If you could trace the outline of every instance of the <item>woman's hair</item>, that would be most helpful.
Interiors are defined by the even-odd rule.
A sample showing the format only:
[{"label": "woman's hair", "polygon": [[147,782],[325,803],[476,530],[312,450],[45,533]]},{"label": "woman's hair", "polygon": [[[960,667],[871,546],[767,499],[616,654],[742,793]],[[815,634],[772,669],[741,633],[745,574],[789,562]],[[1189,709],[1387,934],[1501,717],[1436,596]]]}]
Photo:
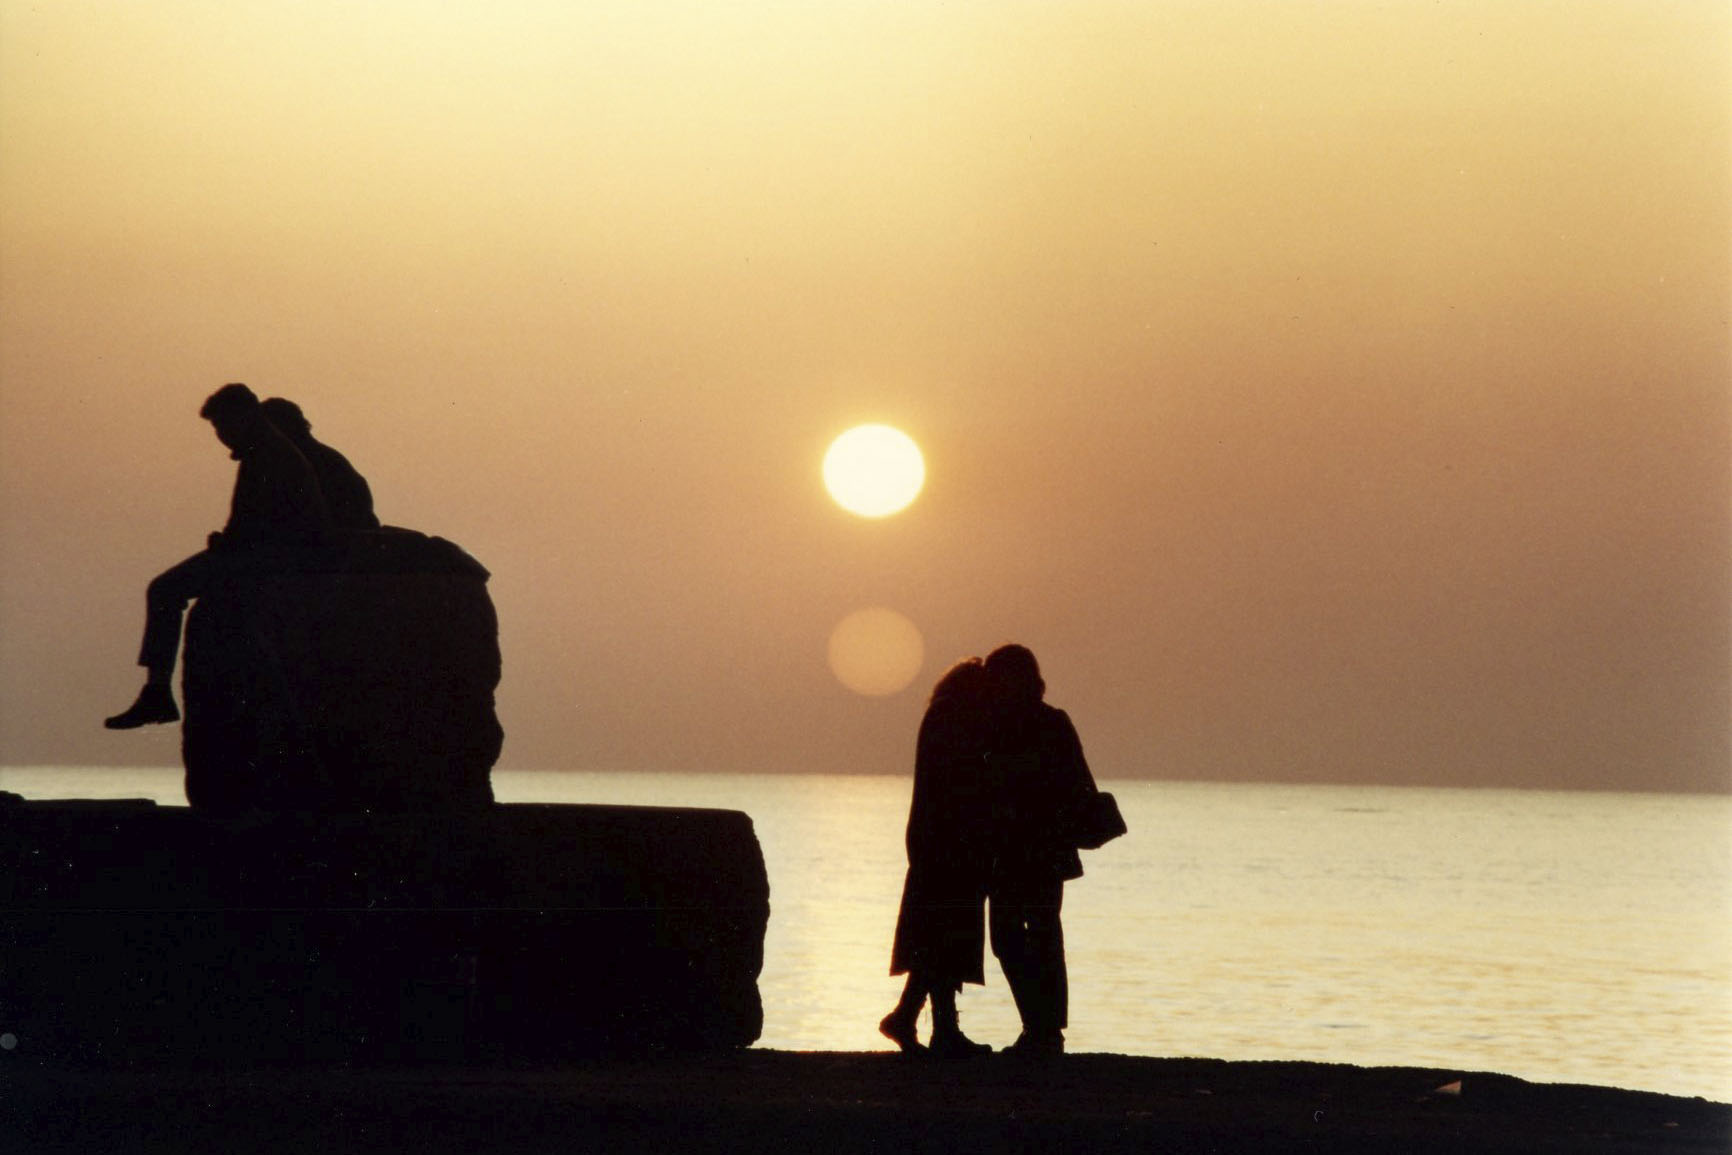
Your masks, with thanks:
[{"label": "woman's hair", "polygon": [[952,703],[980,696],[984,691],[986,679],[986,665],[979,657],[969,657],[953,665],[935,684],[929,704]]}]

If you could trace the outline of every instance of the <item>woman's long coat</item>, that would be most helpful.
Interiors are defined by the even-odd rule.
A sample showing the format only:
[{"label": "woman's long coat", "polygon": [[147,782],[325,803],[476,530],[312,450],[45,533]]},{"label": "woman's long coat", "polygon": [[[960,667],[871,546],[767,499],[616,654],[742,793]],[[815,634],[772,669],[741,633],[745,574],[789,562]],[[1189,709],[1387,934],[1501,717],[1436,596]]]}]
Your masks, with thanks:
[{"label": "woman's long coat", "polygon": [[984,983],[984,900],[992,850],[988,837],[991,801],[984,745],[986,719],[980,711],[949,704],[933,706],[922,721],[917,744],[913,794],[906,836],[908,867],[894,939],[890,973],[923,972],[935,986],[957,988],[964,982]]}]

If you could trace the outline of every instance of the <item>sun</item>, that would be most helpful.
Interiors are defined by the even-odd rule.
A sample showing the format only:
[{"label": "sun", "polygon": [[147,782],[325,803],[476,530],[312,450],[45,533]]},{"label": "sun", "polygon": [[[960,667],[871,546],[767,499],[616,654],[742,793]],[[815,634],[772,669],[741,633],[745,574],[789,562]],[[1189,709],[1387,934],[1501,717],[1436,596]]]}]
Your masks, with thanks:
[{"label": "sun", "polygon": [[831,444],[823,460],[822,472],[826,488],[840,507],[867,518],[882,518],[906,508],[918,495],[925,481],[925,463],[918,447],[910,436],[889,425],[864,423],[841,434]]}]

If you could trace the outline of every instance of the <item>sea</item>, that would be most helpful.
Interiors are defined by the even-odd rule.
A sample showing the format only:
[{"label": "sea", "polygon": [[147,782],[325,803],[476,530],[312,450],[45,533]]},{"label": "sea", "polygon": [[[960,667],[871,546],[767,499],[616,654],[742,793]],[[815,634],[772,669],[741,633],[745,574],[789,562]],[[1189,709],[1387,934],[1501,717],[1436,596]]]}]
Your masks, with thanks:
[{"label": "sea", "polygon": [[[1239,1060],[1293,1060],[1499,1072],[1538,1082],[1586,1083],[1732,1101],[1732,800],[1729,796],[1101,781],[1118,799],[1130,833],[1084,856],[1085,877],[1066,885],[1063,915],[1072,992],[1070,1051]],[[752,817],[770,877],[771,908],[760,987],[765,1006],[762,1048],[857,1051],[888,1048],[875,1029],[901,990],[887,963],[903,875],[909,779],[883,776],[495,771],[500,801],[701,806],[742,810]],[[140,797],[184,805],[177,769],[0,768],[0,789],[29,797]],[[960,1003],[965,1032],[1002,1047],[1019,1029],[1008,990],[989,955],[985,987],[967,987]]]}]

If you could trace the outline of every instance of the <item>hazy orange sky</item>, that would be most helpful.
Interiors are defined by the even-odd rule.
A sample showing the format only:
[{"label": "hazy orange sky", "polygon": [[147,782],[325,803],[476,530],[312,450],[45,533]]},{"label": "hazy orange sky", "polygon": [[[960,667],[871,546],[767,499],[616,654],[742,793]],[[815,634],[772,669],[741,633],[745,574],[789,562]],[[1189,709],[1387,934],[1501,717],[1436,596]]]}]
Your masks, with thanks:
[{"label": "hazy orange sky", "polygon": [[[0,2],[0,764],[174,764],[177,732],[107,733],[100,720],[132,700],[144,584],[224,521],[234,467],[195,411],[223,381],[288,396],[369,476],[384,520],[452,538],[491,568],[505,660],[506,767],[903,772],[926,689],[950,660],[1015,638],[1034,647],[1099,776],[1685,789],[1732,787],[1729,735],[1732,19],[1720,0],[1369,2],[538,3]],[[902,427],[926,452],[927,489],[906,513],[868,522],[835,507],[818,478],[829,439],[862,420]],[[904,614],[924,636],[926,663],[910,690],[871,698],[843,688],[825,664],[834,625],[874,605]]]}]

